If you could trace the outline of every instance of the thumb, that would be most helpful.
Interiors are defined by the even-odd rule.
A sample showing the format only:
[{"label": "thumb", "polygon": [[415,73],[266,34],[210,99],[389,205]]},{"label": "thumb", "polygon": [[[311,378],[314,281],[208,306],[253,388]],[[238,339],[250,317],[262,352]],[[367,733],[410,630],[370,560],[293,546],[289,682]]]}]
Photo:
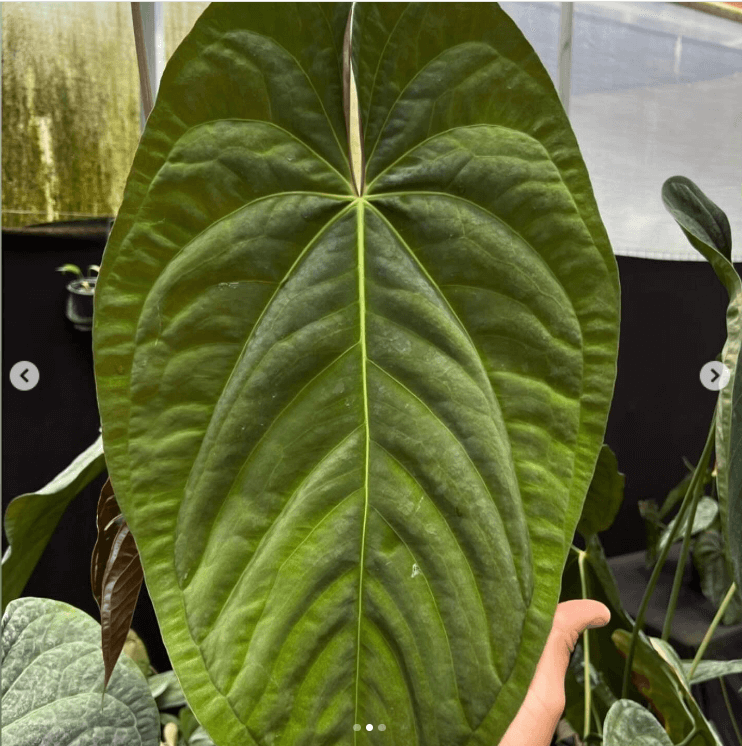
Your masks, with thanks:
[{"label": "thumb", "polygon": [[564,681],[571,654],[581,633],[587,628],[605,626],[610,620],[610,610],[603,604],[593,600],[573,600],[558,604],[554,617],[551,630],[524,702],[501,742],[500,746],[516,744],[520,746],[524,741],[524,733],[528,736],[527,744],[549,744],[566,703]]},{"label": "thumb", "polygon": [[539,666],[543,663],[545,669],[544,673],[549,673],[553,681],[563,680],[569,664],[570,657],[581,634],[586,629],[602,627],[608,624],[611,617],[610,610],[603,603],[593,600],[572,600],[558,604],[555,614],[551,632],[547,641]]}]

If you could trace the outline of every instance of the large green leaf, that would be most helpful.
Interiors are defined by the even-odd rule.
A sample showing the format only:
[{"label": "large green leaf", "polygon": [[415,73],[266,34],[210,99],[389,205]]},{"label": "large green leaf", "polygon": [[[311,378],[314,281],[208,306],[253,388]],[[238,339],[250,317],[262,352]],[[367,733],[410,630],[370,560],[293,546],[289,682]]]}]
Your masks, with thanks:
[{"label": "large green leaf", "polygon": [[104,670],[100,642],[100,625],[84,612],[65,603],[48,599],[28,597],[10,601],[2,619],[2,746],[39,746],[46,743],[61,746],[97,746],[104,744],[134,746],[159,746],[159,715],[145,678],[135,662],[123,655],[117,663],[102,701]]},{"label": "large green leaf", "polygon": [[361,197],[352,189],[343,103],[343,53],[348,4],[212,4],[167,66],[106,251],[96,292],[94,340],[97,382],[110,480],[136,543],[163,637],[190,708],[219,746],[345,744],[456,746],[497,743],[523,700],[553,620],[565,561],[602,442],[615,377],[619,295],[617,270],[577,145],[548,75],[518,29],[495,4],[358,4],[346,53],[356,69],[366,168]]},{"label": "large green leaf", "polygon": [[69,504],[94,479],[106,469],[103,451],[103,442],[100,437],[50,482],[36,492],[18,496],[9,503],[5,511],[4,526],[9,545],[2,559],[2,605],[3,611],[9,602],[20,596]]},{"label": "large green leaf", "polygon": [[742,589],[742,375],[737,376],[742,348],[742,282],[731,260],[731,234],[727,217],[722,210],[703,194],[699,187],[686,177],[676,176],[665,181],[662,190],[663,203],[678,223],[688,240],[709,262],[728,293],[729,301],[726,315],[727,337],[720,359],[730,371],[730,380],[726,387],[720,390],[717,402],[715,437],[715,448],[717,467],[717,486],[726,562],[738,587]]}]

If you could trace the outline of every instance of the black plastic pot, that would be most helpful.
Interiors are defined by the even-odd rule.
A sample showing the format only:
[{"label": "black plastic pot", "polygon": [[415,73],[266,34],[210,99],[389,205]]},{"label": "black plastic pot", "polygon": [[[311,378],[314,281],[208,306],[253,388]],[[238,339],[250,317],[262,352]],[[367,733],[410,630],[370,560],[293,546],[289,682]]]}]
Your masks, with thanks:
[{"label": "black plastic pot", "polygon": [[73,324],[76,329],[82,331],[90,331],[92,327],[94,293],[97,277],[86,277],[88,278],[72,280],[67,286],[68,294],[66,310],[66,316]]}]

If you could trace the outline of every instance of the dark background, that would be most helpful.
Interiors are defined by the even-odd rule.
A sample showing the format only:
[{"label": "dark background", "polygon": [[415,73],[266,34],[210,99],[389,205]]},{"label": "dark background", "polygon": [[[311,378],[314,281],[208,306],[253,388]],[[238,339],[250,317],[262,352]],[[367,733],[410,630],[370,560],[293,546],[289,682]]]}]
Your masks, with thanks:
[{"label": "dark background", "polygon": [[[644,527],[637,510],[637,500],[651,498],[661,501],[686,473],[683,455],[695,464],[702,452],[717,394],[705,389],[699,382],[700,368],[719,354],[725,339],[726,292],[706,262],[662,261],[617,256],[621,285],[622,311],[617,382],[605,440],[617,456],[619,468],[626,476],[625,500],[612,528],[601,536],[608,557],[644,549]],[[77,224],[77,237],[3,231],[2,512],[14,496],[41,488],[98,438],[99,428],[90,333],[76,331],[64,316],[67,280],[54,268],[69,262],[84,268],[101,261],[108,225],[104,223]],[[100,619],[90,587],[90,558],[96,538],[95,508],[106,475],[101,475],[71,503],[24,591],[24,595],[61,599]],[[147,592],[143,586],[132,626],[146,642],[153,666],[160,672],[170,667]],[[39,384],[29,392],[17,391],[7,380],[11,365],[20,360],[32,361],[40,370]],[[2,551],[8,546],[3,532]]]}]

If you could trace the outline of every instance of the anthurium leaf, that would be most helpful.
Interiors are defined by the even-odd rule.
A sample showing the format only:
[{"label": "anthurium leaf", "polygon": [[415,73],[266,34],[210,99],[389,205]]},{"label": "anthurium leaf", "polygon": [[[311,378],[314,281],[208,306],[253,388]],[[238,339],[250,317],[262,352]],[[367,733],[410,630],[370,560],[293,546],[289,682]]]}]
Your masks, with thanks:
[{"label": "anthurium leaf", "polygon": [[[682,501],[685,496],[691,481],[694,470],[694,467],[688,463],[684,457],[684,461],[689,468],[691,473],[686,475],[667,495],[659,511],[659,518],[664,519],[678,503]],[[711,482],[712,477],[710,468],[702,477],[702,483],[701,487],[704,487]]]},{"label": "anthurium leaf", "polygon": [[[701,660],[696,668],[693,675],[689,680],[692,685],[699,684],[707,681],[725,676],[742,673],[742,660],[731,660],[727,661],[711,660]],[[685,659],[682,663],[686,677],[689,676],[693,661]]]},{"label": "anthurium leaf", "polygon": [[343,101],[343,45],[350,7],[343,4],[234,4],[211,5],[169,62],[133,164],[122,205],[106,249],[97,290],[94,337],[97,385],[111,482],[137,545],[165,644],[191,710],[218,746],[268,744],[392,744],[396,746],[489,746],[498,742],[521,705],[551,627],[565,561],[601,446],[615,378],[619,296],[617,269],[576,142],[547,72],[509,17],[494,4],[358,4],[353,12],[349,59],[356,73],[367,168],[356,196],[350,171]]},{"label": "anthurium leaf", "polygon": [[[742,351],[739,344],[742,333],[737,316],[735,330],[737,337],[735,342],[727,341],[723,355],[724,362],[733,372],[729,384],[719,392],[716,434],[717,472],[717,484],[724,540],[723,545],[724,555],[738,591],[742,591],[742,374],[736,377],[735,372],[742,369],[740,362]],[[730,354],[726,354],[727,347],[731,349]]]},{"label": "anthurium leaf", "polygon": [[[719,513],[719,503],[715,500],[707,496],[702,496],[698,502],[692,524],[692,535],[695,535],[707,529],[713,522]],[[673,519],[661,534],[659,539],[657,552],[662,552],[670,536],[677,519]],[[681,526],[675,537],[675,542],[683,540],[688,523],[690,513],[686,513]]]},{"label": "anthurium leaf", "polygon": [[[693,562],[700,575],[701,589],[705,597],[718,609],[727,593],[732,582],[724,558],[722,537],[718,531],[705,531],[697,538],[693,551]],[[742,619],[742,596],[738,588],[728,605],[722,620],[723,624],[727,625],[736,624]]]},{"label": "anthurium leaf", "polygon": [[654,648],[664,659],[671,667],[684,687],[690,694],[690,683],[686,675],[680,657],[670,643],[659,638],[649,637],[649,641]]},{"label": "anthurium leaf", "polygon": [[709,246],[722,255],[727,261],[731,262],[732,242],[730,223],[725,213],[714,202],[710,200],[694,182],[684,176],[675,176],[667,179],[662,188],[662,196],[665,206],[679,224],[689,241],[699,252],[705,256]]},{"label": "anthurium leaf", "polygon": [[645,567],[653,567],[657,554],[657,547],[659,539],[664,527],[659,518],[659,510],[655,500],[649,499],[647,500],[639,500],[637,504],[640,515],[644,521],[647,544],[645,555]]},{"label": "anthurium leaf", "polygon": [[[632,670],[632,678],[655,712],[660,718],[668,735],[676,743],[687,737],[695,726],[698,730],[698,735],[691,740],[689,746],[716,746],[717,740],[711,727],[691,694],[681,662],[673,650],[672,655],[668,654],[668,644],[640,633],[637,644]],[[613,642],[623,657],[627,656],[631,634],[619,628],[612,635]]]},{"label": "anthurium leaf", "polygon": [[631,700],[619,700],[612,705],[604,722],[604,746],[672,746],[672,742],[655,717],[642,706]]},{"label": "anthurium leaf", "polygon": [[151,692],[157,703],[159,710],[168,709],[185,705],[186,701],[175,672],[172,670],[150,676],[148,680]]},{"label": "anthurium leaf", "polygon": [[83,488],[105,470],[102,438],[99,437],[91,446],[82,453],[62,472],[38,491],[16,497],[7,506],[4,518],[4,526],[9,545],[2,560],[2,606],[4,610],[8,603],[19,596],[22,592],[67,507]]},{"label": "anthurium leaf", "polygon": [[659,511],[658,517],[661,520],[667,516],[678,503],[682,502],[690,485],[692,478],[692,473],[685,475],[681,481],[673,488],[670,491],[666,497]]},{"label": "anthurium leaf", "polygon": [[103,579],[110,555],[114,539],[121,525],[125,522],[117,502],[109,479],[108,478],[102,488],[98,503],[96,516],[97,536],[91,559],[91,586],[94,597],[100,608],[102,601]]},{"label": "anthurium leaf", "polygon": [[201,725],[198,725],[192,733],[188,741],[188,746],[214,746],[214,743]]},{"label": "anthurium leaf", "polygon": [[740,316],[742,305],[742,282],[731,261],[731,237],[728,220],[722,210],[708,199],[694,183],[682,176],[675,176],[666,181],[662,189],[663,202],[678,223],[691,244],[708,260],[729,295],[729,302],[726,315],[727,337],[720,359],[730,371],[730,381],[719,392],[717,403],[715,442],[718,496],[724,541],[725,560],[738,588],[742,588],[742,447],[742,382],[736,376],[742,345],[742,320]]},{"label": "anthurium leaf", "polygon": [[[92,591],[101,612],[102,647],[106,673],[104,688],[122,650],[132,639],[131,623],[143,580],[143,573],[136,544],[117,503],[110,479],[102,487],[97,510],[97,527],[98,533],[91,560],[91,579]],[[146,663],[143,673],[148,675],[149,661],[145,651]]]},{"label": "anthurium leaf", "polygon": [[585,538],[607,530],[612,524],[623,501],[625,481],[625,475],[618,471],[618,464],[615,455],[607,444],[603,444],[599,454],[594,473],[587,494],[577,529]]},{"label": "anthurium leaf", "polygon": [[102,703],[101,691],[104,674],[101,657],[99,624],[87,614],[65,603],[48,599],[25,597],[10,602],[2,618],[2,746],[37,746],[41,744],[95,746],[99,744],[153,746],[159,745],[159,715],[145,678],[134,662],[124,655],[117,664]]},{"label": "anthurium leaf", "polygon": [[128,526],[124,523],[119,528],[114,539],[102,582],[102,594],[100,607],[101,621],[102,647],[106,673],[104,683],[105,687],[127,639],[128,634],[143,580],[143,572],[136,544]]}]

